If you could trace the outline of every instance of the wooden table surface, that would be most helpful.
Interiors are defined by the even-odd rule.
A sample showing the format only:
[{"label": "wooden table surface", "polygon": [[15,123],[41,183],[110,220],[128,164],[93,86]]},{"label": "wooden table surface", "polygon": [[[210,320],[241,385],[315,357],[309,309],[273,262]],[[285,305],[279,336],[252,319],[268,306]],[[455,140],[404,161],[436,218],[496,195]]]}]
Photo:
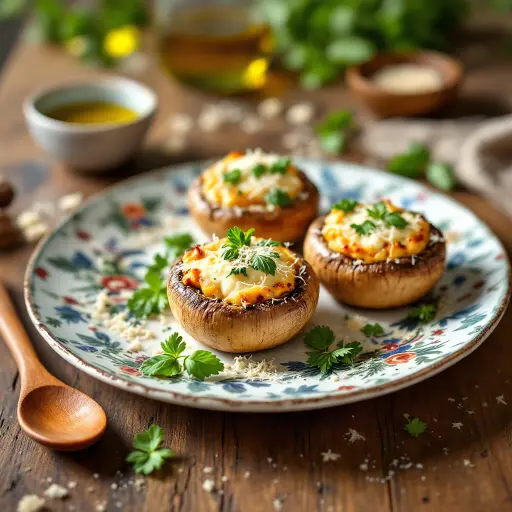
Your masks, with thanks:
[{"label": "wooden table surface", "polygon": [[[32,247],[0,254],[0,278],[6,282],[43,362],[57,377],[95,398],[107,412],[109,423],[106,435],[98,444],[79,454],[53,453],[24,436],[16,420],[16,406],[19,389],[18,372],[5,346],[0,343],[0,510],[13,512],[19,499],[26,494],[42,494],[51,481],[64,485],[73,480],[77,484],[66,501],[51,500],[51,510],[95,510],[97,504],[106,501],[109,510],[146,511],[272,511],[275,498],[281,499],[284,511],[426,510],[485,511],[512,510],[512,364],[511,350],[512,312],[507,312],[503,320],[481,348],[442,374],[397,393],[351,405],[312,412],[273,414],[238,414],[196,410],[155,402],[115,389],[76,370],[54,353],[32,328],[23,305],[22,276]],[[146,149],[138,160],[113,176],[98,178],[83,177],[56,165],[28,138],[21,112],[21,102],[35,87],[96,75],[100,72],[82,67],[59,50],[20,44],[0,79],[0,170],[7,170],[30,191],[20,198],[16,207],[81,189],[87,196],[126,175],[172,162],[173,158],[160,150],[169,133],[166,124],[170,112],[185,111],[196,112],[208,97],[172,84],[155,69],[141,77],[158,91],[162,108]],[[154,422],[164,427],[167,443],[179,456],[158,475],[147,478],[142,491],[129,484],[133,474],[124,460],[135,435]],[[462,100],[478,97],[500,100],[507,111],[512,104],[512,64],[468,55],[469,69]],[[281,124],[260,135],[248,136],[231,127],[218,134],[194,134],[182,160],[221,155],[232,147],[261,146],[269,150],[279,150]],[[512,250],[512,222],[486,202],[469,192],[459,191],[453,196],[471,208],[498,234],[510,254]],[[350,98],[335,86],[315,94],[289,93],[285,99],[313,98],[320,111],[350,105]],[[429,426],[428,433],[415,440],[404,432],[404,412],[422,418]],[[202,488],[204,466],[214,467],[211,477],[224,493],[206,493]],[[350,444],[345,435],[351,427],[364,435],[366,440]],[[330,449],[342,455],[338,461],[322,463],[321,453]],[[386,479],[395,458],[404,467]],[[368,459],[368,472],[359,467]],[[455,421],[464,424],[460,429],[452,427]],[[502,394],[507,404],[496,401]]]}]

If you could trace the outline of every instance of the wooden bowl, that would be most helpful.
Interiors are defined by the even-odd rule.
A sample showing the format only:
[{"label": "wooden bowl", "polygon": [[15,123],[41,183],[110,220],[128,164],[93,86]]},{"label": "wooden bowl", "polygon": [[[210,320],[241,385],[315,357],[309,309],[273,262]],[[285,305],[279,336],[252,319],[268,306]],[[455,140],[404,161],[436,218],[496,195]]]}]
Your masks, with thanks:
[{"label": "wooden bowl", "polygon": [[[377,117],[382,118],[397,116],[410,116],[432,112],[454,101],[463,73],[462,63],[456,59],[444,54],[431,51],[421,51],[409,53],[385,53],[379,54],[373,59],[365,63],[351,67],[347,70],[346,81],[349,88],[358,100],[369,108]],[[383,68],[392,65],[405,63],[426,65],[438,70],[444,83],[436,90],[422,93],[392,93],[378,87],[371,79],[374,73]]]}]

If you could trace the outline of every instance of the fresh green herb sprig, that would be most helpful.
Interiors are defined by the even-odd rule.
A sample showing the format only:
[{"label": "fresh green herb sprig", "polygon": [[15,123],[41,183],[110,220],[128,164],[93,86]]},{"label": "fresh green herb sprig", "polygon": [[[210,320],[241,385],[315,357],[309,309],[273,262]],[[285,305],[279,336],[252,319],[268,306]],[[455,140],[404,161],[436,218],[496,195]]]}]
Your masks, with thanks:
[{"label": "fresh green herb sprig", "polygon": [[242,177],[242,173],[240,169],[235,169],[231,171],[227,171],[223,173],[223,181],[224,183],[228,183],[232,185],[236,185],[240,182]]},{"label": "fresh green herb sprig", "polygon": [[384,330],[383,328],[380,324],[376,323],[374,324],[365,324],[361,330],[367,337],[378,337],[384,335]]},{"label": "fresh green herb sprig", "polygon": [[306,333],[304,340],[305,344],[311,351],[307,352],[308,358],[307,363],[311,366],[319,368],[323,374],[328,373],[332,366],[338,363],[342,363],[348,365],[353,365],[356,356],[362,351],[362,347],[360,343],[356,341],[346,344],[341,341],[337,342],[335,350],[330,350],[331,345],[335,342],[335,336],[333,331],[327,326],[316,326]]},{"label": "fresh green herb sprig", "polygon": [[267,172],[267,168],[265,165],[261,164],[258,164],[252,168],[252,173],[256,178],[260,178],[262,176]]},{"label": "fresh green herb sprig", "polygon": [[431,162],[427,167],[425,171],[425,176],[428,182],[435,186],[441,190],[448,192],[452,190],[456,187],[457,181],[454,172],[453,167],[449,164],[438,162]]},{"label": "fresh green herb sprig", "polygon": [[207,377],[218,374],[224,369],[224,365],[220,359],[211,352],[204,350],[197,350],[188,355],[182,354],[186,349],[186,344],[178,333],[173,333],[166,341],[161,343],[162,353],[146,360],[141,364],[140,371],[147,376],[152,376],[173,377],[182,374],[184,370],[190,375],[202,381]]},{"label": "fresh green herb sprig", "polygon": [[426,323],[431,322],[435,318],[437,311],[435,304],[431,304],[421,303],[410,311],[408,315],[408,319],[417,320],[422,323]]},{"label": "fresh green herb sprig", "polygon": [[372,233],[376,228],[376,224],[374,222],[366,220],[361,224],[351,224],[351,226],[356,232],[358,234],[362,236],[368,235]]},{"label": "fresh green herb sprig", "polygon": [[370,217],[376,220],[383,220],[386,224],[390,226],[394,226],[400,228],[407,226],[407,222],[402,216],[399,212],[389,212],[387,206],[384,202],[379,202],[374,204],[373,208],[369,208],[367,211]]},{"label": "fresh green herb sprig", "polygon": [[404,427],[404,428],[411,436],[416,438],[425,433],[428,427],[426,423],[422,421],[417,417],[411,419],[409,414],[404,414],[404,418],[405,418],[407,422]]},{"label": "fresh green herb sprig", "polygon": [[340,201],[332,205],[331,209],[341,210],[342,211],[346,213],[352,212],[356,207],[359,204],[358,201],[351,199],[345,198]]},{"label": "fresh green herb sprig", "polygon": [[343,154],[346,148],[346,142],[349,130],[353,128],[354,122],[353,113],[347,110],[341,110],[330,113],[326,119],[315,127],[316,132],[322,149],[328,154]]},{"label": "fresh green herb sprig", "polygon": [[174,452],[168,448],[160,448],[163,441],[163,431],[160,426],[153,424],[145,432],[136,435],[133,446],[136,449],[127,456],[126,461],[133,464],[135,472],[141,474],[148,475],[161,468],[167,459],[174,457]]},{"label": "fresh green herb sprig", "polygon": [[166,257],[156,253],[153,263],[148,268],[144,277],[144,280],[147,286],[137,289],[127,302],[128,310],[137,318],[145,318],[153,314],[158,314],[168,307],[167,286],[163,273],[168,268],[169,264],[191,247],[194,241],[191,235],[187,233],[181,233],[165,238],[166,250]]},{"label": "fresh green herb sprig", "polygon": [[280,159],[275,162],[270,166],[269,171],[272,174],[278,174],[285,175],[287,171],[291,164],[291,160],[288,158],[286,159]]},{"label": "fresh green herb sprig", "polygon": [[278,188],[271,190],[265,197],[266,204],[280,207],[284,207],[289,206],[292,202],[292,200],[288,193]]}]

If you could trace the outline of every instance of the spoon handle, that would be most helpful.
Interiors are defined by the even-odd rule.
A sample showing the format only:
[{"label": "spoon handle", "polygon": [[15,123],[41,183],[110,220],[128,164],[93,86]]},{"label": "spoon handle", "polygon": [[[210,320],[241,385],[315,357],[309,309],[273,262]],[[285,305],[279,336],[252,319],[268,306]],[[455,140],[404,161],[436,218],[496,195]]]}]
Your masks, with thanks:
[{"label": "spoon handle", "polygon": [[19,319],[12,302],[4,285],[0,281],[0,333],[14,358],[19,369],[22,382],[22,386],[26,388],[27,383],[30,382],[30,389],[34,388],[40,383],[47,382],[54,379],[41,364],[29,338]]}]

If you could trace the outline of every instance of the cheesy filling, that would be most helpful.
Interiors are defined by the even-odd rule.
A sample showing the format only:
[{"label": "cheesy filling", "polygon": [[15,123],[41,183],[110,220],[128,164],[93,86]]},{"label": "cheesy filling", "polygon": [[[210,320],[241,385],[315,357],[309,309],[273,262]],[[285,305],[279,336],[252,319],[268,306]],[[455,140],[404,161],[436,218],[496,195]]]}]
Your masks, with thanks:
[{"label": "cheesy filling", "polygon": [[[184,254],[183,259],[183,284],[199,289],[206,297],[220,299],[230,304],[244,306],[260,303],[268,300],[281,298],[295,288],[295,276],[300,270],[300,260],[294,253],[284,246],[271,247],[258,245],[261,240],[253,237],[250,246],[241,248],[239,257],[236,261],[223,258],[224,250],[222,246],[227,242],[227,238],[221,239],[195,247]],[[255,255],[266,256],[272,253],[277,253],[279,257],[273,258],[276,264],[276,270],[274,275],[250,268],[250,261]],[[233,268],[245,268],[246,275],[241,273],[235,274],[231,273]]]},{"label": "cheesy filling", "polygon": [[[266,153],[259,149],[244,153],[237,153],[233,152],[212,166],[203,173],[201,179],[203,196],[210,204],[225,207],[236,207],[245,208],[257,205],[264,206],[269,205],[268,195],[277,190],[287,194],[290,200],[294,200],[304,189],[304,185],[298,174],[296,167],[289,163],[282,172],[271,172],[270,170],[275,163],[286,161],[279,155]],[[240,171],[239,180],[226,181],[226,176],[234,171]],[[253,170],[258,166],[264,166],[265,172],[258,173]]]},{"label": "cheesy filling", "polygon": [[[430,234],[430,224],[419,214],[398,208],[389,201],[384,201],[388,213],[398,212],[405,222],[405,226],[400,227],[386,223],[386,217],[377,219],[370,215],[369,211],[375,207],[371,204],[357,204],[352,211],[344,211],[333,208],[327,216],[322,230],[322,234],[329,248],[334,251],[364,263],[371,263],[392,260],[402,257],[409,257],[419,254],[428,246]],[[375,224],[373,228],[368,224],[369,229],[362,233],[360,228],[366,221]]]}]

